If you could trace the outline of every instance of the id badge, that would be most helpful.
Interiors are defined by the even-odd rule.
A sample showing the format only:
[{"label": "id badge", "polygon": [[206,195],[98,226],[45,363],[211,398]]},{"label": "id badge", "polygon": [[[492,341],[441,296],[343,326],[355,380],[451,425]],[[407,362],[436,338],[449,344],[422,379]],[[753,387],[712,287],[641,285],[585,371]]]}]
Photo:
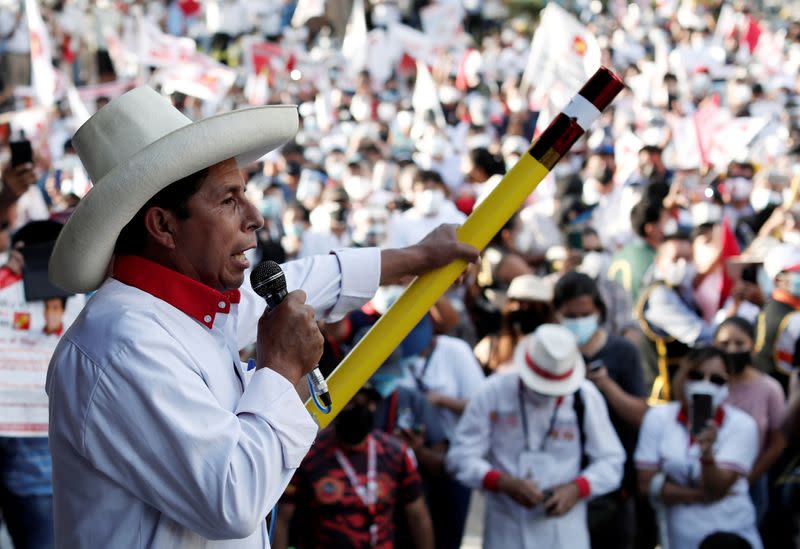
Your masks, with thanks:
[{"label": "id badge", "polygon": [[548,489],[554,485],[552,479],[557,465],[553,456],[543,452],[523,451],[520,455],[520,477],[526,479],[533,480],[538,486],[540,490]]}]

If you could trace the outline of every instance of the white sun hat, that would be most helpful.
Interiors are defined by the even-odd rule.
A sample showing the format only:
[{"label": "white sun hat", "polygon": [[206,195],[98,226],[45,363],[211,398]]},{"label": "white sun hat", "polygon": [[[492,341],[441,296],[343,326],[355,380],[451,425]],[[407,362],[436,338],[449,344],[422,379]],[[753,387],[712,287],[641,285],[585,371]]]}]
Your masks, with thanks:
[{"label": "white sun hat", "polygon": [[585,364],[578,348],[576,339],[570,331],[562,326],[554,324],[543,324],[536,331],[520,340],[514,352],[513,361],[523,383],[531,389],[539,393],[552,396],[561,396],[573,393],[577,390],[585,378]]},{"label": "white sun hat", "polygon": [[123,228],[152,197],[170,184],[227,159],[235,158],[240,166],[249,164],[291,139],[297,131],[299,120],[296,106],[271,106],[242,109],[193,122],[149,86],[141,86],[117,98],[93,115],[74,135],[73,144],[94,185],[78,205],[61,232],[50,260],[49,275],[53,283],[69,291],[88,292],[97,288],[104,281],[118,236]]}]

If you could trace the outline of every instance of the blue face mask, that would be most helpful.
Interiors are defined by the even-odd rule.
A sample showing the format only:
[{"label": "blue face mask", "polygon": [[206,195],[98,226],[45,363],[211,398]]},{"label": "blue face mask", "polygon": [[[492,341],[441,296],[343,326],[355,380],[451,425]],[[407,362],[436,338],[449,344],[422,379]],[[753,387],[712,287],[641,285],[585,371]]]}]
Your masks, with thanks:
[{"label": "blue face mask", "polygon": [[577,340],[578,345],[583,345],[587,343],[596,332],[599,326],[599,318],[597,314],[594,314],[589,316],[577,318],[565,318],[561,320],[561,324],[573,333]]},{"label": "blue face mask", "polygon": [[370,381],[373,386],[380,395],[384,398],[386,398],[396,390],[402,380],[402,376],[391,374],[375,373],[370,380]]},{"label": "blue face mask", "polygon": [[762,292],[766,296],[770,296],[774,288],[774,284],[773,280],[769,277],[763,267],[759,267],[756,272],[756,280]]},{"label": "blue face mask", "polygon": [[800,297],[800,272],[793,272],[789,274],[789,291],[792,295],[796,297]]}]

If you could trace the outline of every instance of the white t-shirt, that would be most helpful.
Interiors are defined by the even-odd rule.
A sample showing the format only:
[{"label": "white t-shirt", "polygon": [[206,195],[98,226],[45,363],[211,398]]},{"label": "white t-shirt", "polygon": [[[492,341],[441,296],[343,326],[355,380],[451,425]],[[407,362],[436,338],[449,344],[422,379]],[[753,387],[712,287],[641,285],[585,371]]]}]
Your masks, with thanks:
[{"label": "white t-shirt", "polygon": [[[439,393],[452,398],[468,400],[477,392],[485,378],[481,368],[468,344],[461,339],[441,335],[436,337],[436,345],[428,360],[419,356],[411,363],[406,371],[405,385],[424,393],[431,392]],[[460,416],[453,411],[443,408],[435,408],[447,438],[452,438]]]},{"label": "white t-shirt", "polygon": [[[676,504],[667,507],[670,546],[678,548],[697,547],[704,538],[715,531],[733,532],[747,539],[754,549],[760,549],[762,545],[757,529],[755,511],[749,495],[747,476],[758,454],[759,444],[757,425],[751,416],[732,406],[723,404],[717,440],[714,445],[714,458],[719,468],[736,471],[741,475],[735,482],[725,497],[715,502],[706,504]],[[644,418],[634,456],[637,469],[658,470],[664,473],[670,481],[683,486],[698,486],[701,474],[700,449],[698,444],[691,440],[685,421],[681,421],[681,402],[672,402],[667,404],[650,408]]]}]

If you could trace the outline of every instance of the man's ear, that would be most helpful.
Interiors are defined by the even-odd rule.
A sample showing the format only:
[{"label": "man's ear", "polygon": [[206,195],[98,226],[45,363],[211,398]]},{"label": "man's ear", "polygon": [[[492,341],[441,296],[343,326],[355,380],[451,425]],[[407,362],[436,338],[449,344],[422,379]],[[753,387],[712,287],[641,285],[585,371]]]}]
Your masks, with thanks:
[{"label": "man's ear", "polygon": [[175,236],[177,219],[173,212],[164,208],[156,207],[151,207],[146,212],[144,216],[144,224],[147,231],[152,242],[167,249],[172,250],[176,249]]}]

